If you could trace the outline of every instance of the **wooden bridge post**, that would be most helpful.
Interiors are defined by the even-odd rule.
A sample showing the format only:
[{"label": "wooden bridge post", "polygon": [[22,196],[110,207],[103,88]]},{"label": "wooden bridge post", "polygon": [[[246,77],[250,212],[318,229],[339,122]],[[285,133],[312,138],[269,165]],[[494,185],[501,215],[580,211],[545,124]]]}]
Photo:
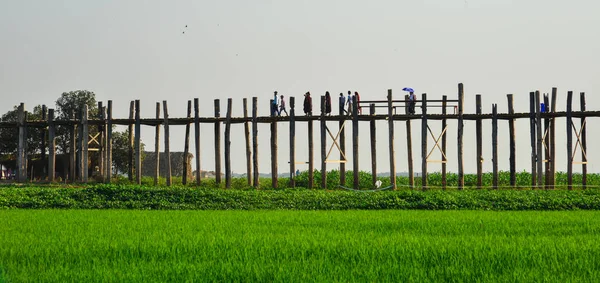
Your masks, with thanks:
[{"label": "wooden bridge post", "polygon": [[270,104],[272,111],[272,120],[270,124],[271,135],[270,140],[271,162],[271,180],[272,184],[271,185],[273,189],[277,188],[278,184],[278,166],[277,159],[278,155],[277,136],[277,122],[276,120],[278,116],[277,110],[277,106],[272,106],[274,100],[270,100]]},{"label": "wooden bridge post", "polygon": [[[243,98],[243,106],[244,128],[245,147],[246,157],[246,171],[247,185],[252,187],[252,169],[251,156],[250,133],[250,129],[248,119],[248,111],[247,98]],[[198,157],[198,152],[197,155]]]},{"label": "wooden bridge post", "polygon": [[[407,152],[408,172],[409,186],[412,190],[414,187],[414,171],[413,166],[412,145],[412,137],[411,120],[407,118],[406,123],[406,128],[407,148]],[[408,101],[408,96],[405,96],[405,100]]]},{"label": "wooden bridge post", "polygon": [[49,143],[48,141],[49,148],[48,169],[47,173],[48,181],[53,183],[55,180],[55,171],[56,141],[55,139],[56,129],[54,121],[54,109],[48,109],[48,137]]},{"label": "wooden bridge post", "polygon": [[85,183],[89,182],[88,181],[88,164],[89,160],[88,145],[89,140],[88,139],[89,137],[88,110],[89,112],[88,105],[84,105],[83,109],[82,120],[82,138],[83,142],[82,167],[82,171],[83,175],[82,180]]},{"label": "wooden bridge post", "polygon": [[313,121],[310,116],[308,122],[307,120],[308,126],[308,156],[308,189],[312,189],[314,185],[314,155],[313,134]]},{"label": "wooden bridge post", "polygon": [[[159,121],[155,127],[155,161],[154,180],[154,184],[156,187],[159,183],[160,173],[160,123]],[[158,122],[160,118],[160,104],[158,101],[156,104],[156,110],[155,117]]]},{"label": "wooden bridge post", "polygon": [[226,188],[229,189],[231,188],[232,179],[231,158],[231,127],[232,105],[232,98],[228,98],[227,103],[226,121],[225,130],[225,166]]},{"label": "wooden bridge post", "polygon": [[[551,176],[550,171],[551,165],[550,148],[551,138],[549,132],[550,118],[546,116],[544,119],[544,128],[543,133],[545,144],[543,147],[544,151],[544,181],[545,189],[551,189],[551,183],[550,178]],[[543,94],[543,102],[545,106],[543,114],[549,112],[549,99],[548,94]]]},{"label": "wooden bridge post", "polygon": [[427,178],[428,173],[427,168],[427,156],[428,150],[427,135],[428,131],[427,110],[427,94],[423,92],[422,97],[421,109],[422,107],[421,126],[422,130],[421,137],[421,154],[422,160],[421,179],[422,189],[427,191],[428,187]]},{"label": "wooden bridge post", "polygon": [[167,186],[171,186],[172,182],[171,177],[171,170],[170,141],[169,120],[167,100],[163,100],[164,132],[165,153],[166,163],[166,184]]},{"label": "wooden bridge post", "polygon": [[106,149],[107,153],[106,165],[105,167],[106,169],[105,182],[110,183],[112,179],[112,168],[113,164],[112,153],[113,149],[112,144],[112,131],[113,123],[112,118],[113,120],[112,113],[112,100],[108,100],[107,105],[107,121],[106,125],[107,125],[106,131],[107,135]]},{"label": "wooden bridge post", "polygon": [[464,130],[463,115],[464,93],[464,88],[462,83],[459,83],[458,88],[458,126],[457,143],[458,151],[457,149],[458,163],[458,188],[459,190],[464,188],[464,174],[463,151],[463,134]]},{"label": "wooden bridge post", "polygon": [[[476,158],[477,180],[477,188],[480,189],[482,188],[482,167],[484,159],[483,157],[482,146],[483,140],[482,135],[482,120],[480,116],[476,120],[476,148],[477,154]],[[476,94],[476,115],[482,115],[481,94]]]},{"label": "wooden bridge post", "polygon": [[[580,135],[581,149],[582,155],[581,153],[582,163],[582,188],[586,190],[587,184],[587,152],[586,129],[587,127],[586,122],[586,118],[587,117],[583,116],[579,119],[581,120],[580,129]],[[580,108],[583,115],[585,115],[586,108],[586,104],[585,93],[581,91],[580,96]]]},{"label": "wooden bridge post", "polygon": [[371,155],[371,166],[372,182],[374,185],[377,181],[377,166],[376,143],[376,121],[373,117],[375,114],[375,105],[376,104],[372,103],[369,106],[369,111],[371,116],[370,125],[370,133]]},{"label": "wooden bridge post", "polygon": [[296,133],[295,124],[295,97],[290,97],[289,100],[290,104],[289,129],[290,157],[289,155],[290,162],[289,160],[290,168],[290,182],[289,186],[295,189],[295,179],[297,178],[296,174],[295,161],[296,163],[295,156],[295,131]]},{"label": "wooden bridge post", "polygon": [[190,165],[188,161],[189,150],[190,142],[190,126],[192,106],[192,101],[188,99],[187,108],[187,113],[186,117],[187,119],[185,129],[184,150],[183,165],[183,170],[182,183],[183,185],[187,185],[188,181],[188,176],[190,173]]},{"label": "wooden bridge post", "polygon": [[259,173],[258,150],[258,133],[257,110],[257,97],[252,97],[252,129],[253,151],[253,186],[258,189],[260,184],[259,181]]},{"label": "wooden bridge post", "polygon": [[83,171],[82,167],[83,161],[83,123],[83,110],[79,109],[77,114],[78,132],[77,137],[78,135],[77,142],[77,152],[76,156],[77,160],[76,164],[76,176],[77,180],[81,182],[83,178]]},{"label": "wooden bridge post", "polygon": [[[42,171],[42,175],[43,175],[47,176],[48,164],[46,160],[46,152],[47,132],[47,128],[45,127],[41,129],[40,137],[41,139],[40,151],[41,155]],[[46,105],[42,105],[42,120],[48,122],[47,117],[47,109]]]},{"label": "wooden bridge post", "polygon": [[442,115],[444,115],[444,118],[442,120],[442,129],[444,132],[442,135],[442,150],[443,152],[441,168],[442,170],[441,174],[442,180],[442,188],[445,190],[447,186],[447,161],[446,152],[447,144],[446,131],[443,130],[446,129],[447,125],[447,121],[445,117],[447,113],[446,106],[447,108],[447,96],[443,94],[442,99]]},{"label": "wooden bridge post", "polygon": [[572,191],[572,184],[573,176],[572,178],[573,168],[573,162],[572,139],[572,124],[573,126],[572,117],[572,100],[573,92],[568,90],[567,97],[566,122],[567,138],[567,173],[568,189]]},{"label": "wooden bridge post", "polygon": [[493,176],[493,181],[492,185],[494,189],[498,189],[498,121],[497,108],[497,104],[492,104],[492,154]]},{"label": "wooden bridge post", "polygon": [[[214,125],[214,137],[215,159],[215,181],[218,186],[221,182],[221,133],[220,122],[217,120]],[[215,118],[220,118],[220,100],[215,98],[214,103],[214,114]]]},{"label": "wooden bridge post", "polygon": [[[555,129],[556,121],[556,117],[553,117],[551,122],[550,129],[550,157],[551,165],[550,174],[551,174],[550,178],[550,182],[553,188],[556,183],[555,179],[556,165],[556,146],[555,148],[556,142]],[[550,110],[553,115],[556,111],[557,92],[557,88],[553,87],[552,90],[551,105]]]},{"label": "wooden bridge post", "polygon": [[353,136],[353,173],[354,177],[353,184],[353,189],[358,191],[359,187],[359,142],[358,135],[359,137],[358,118],[358,108],[357,97],[353,96],[352,100],[353,128],[352,132]]},{"label": "wooden bridge post", "polygon": [[128,173],[128,177],[129,181],[133,181],[134,169],[134,127],[133,129],[134,124],[130,121],[134,119],[135,111],[135,103],[136,102],[132,101],[130,102],[130,106],[129,119],[130,119],[128,127],[128,139],[129,137],[128,146],[128,166],[129,164]]},{"label": "wooden bridge post", "polygon": [[327,189],[327,182],[326,153],[326,135],[327,135],[326,131],[325,108],[325,96],[321,96],[320,103],[320,132],[321,138],[320,142],[321,142],[320,146],[321,150],[321,189]]},{"label": "wooden bridge post", "polygon": [[536,107],[535,102],[535,93],[530,91],[530,134],[531,150],[532,148],[531,155],[531,184],[532,188],[536,188],[537,176],[536,167],[537,169],[536,162],[536,153],[537,155],[536,146],[536,132],[535,125],[536,127],[535,115],[535,111]]},{"label": "wooden bridge post", "polygon": [[195,159],[196,169],[196,184],[198,187],[201,183],[201,177],[202,179],[201,170],[201,161],[200,148],[200,144],[201,138],[200,140],[201,131],[200,133],[199,112],[199,100],[198,98],[194,98],[194,119],[195,141],[195,153],[196,161]]},{"label": "wooden bridge post", "polygon": [[[339,143],[341,151],[339,157],[340,160],[347,160],[345,157],[346,150],[345,149],[346,138],[345,137],[345,129],[344,124],[346,120],[344,109],[344,103],[341,101],[345,99],[342,92],[339,101],[339,117],[340,115],[339,126],[340,131],[339,134]],[[339,166],[340,179],[339,181],[341,186],[345,186],[346,174],[346,162],[341,162]]]},{"label": "wooden bridge post", "polygon": [[140,100],[135,100],[135,168],[136,184],[141,184],[142,171],[141,164],[141,136],[140,105]]},{"label": "wooden bridge post", "polygon": [[388,119],[388,127],[389,141],[388,139],[389,147],[389,153],[390,175],[390,181],[393,191],[397,189],[396,175],[395,152],[394,137],[395,139],[394,130],[393,100],[392,97],[392,89],[388,89],[387,97]]},{"label": "wooden bridge post", "polygon": [[542,132],[542,122],[541,115],[540,92],[536,90],[535,94],[536,106],[536,138],[536,159],[537,183],[538,187],[542,187],[543,183],[543,177],[544,179],[543,172],[544,174],[543,167],[543,150],[542,137],[543,139]]},{"label": "wooden bridge post", "polygon": [[[509,152],[510,174],[510,186],[516,187],[516,151],[515,128],[515,119],[510,117],[509,121],[509,148],[510,154]],[[513,94],[507,94],[508,108],[508,114],[513,115],[514,113]]]},{"label": "wooden bridge post", "polygon": [[27,141],[26,130],[26,125],[25,104],[20,102],[18,109],[18,122],[19,132],[18,143],[17,156],[16,160],[18,172],[17,173],[17,182],[25,182],[27,178],[27,160],[26,145]]},{"label": "wooden bridge post", "polygon": [[105,118],[105,110],[102,101],[98,101],[97,106],[98,111],[97,116],[101,123],[97,125],[98,135],[98,139],[97,137],[99,148],[97,153],[98,159],[98,169],[99,169],[98,173],[104,178],[105,152],[105,134],[104,130],[106,125],[104,124]]},{"label": "wooden bridge post", "polygon": [[66,177],[73,182],[77,179],[77,172],[76,168],[78,167],[77,162],[77,135],[78,131],[75,113],[71,112],[68,118],[72,121],[71,126],[69,126],[70,135],[69,146],[69,173]]}]

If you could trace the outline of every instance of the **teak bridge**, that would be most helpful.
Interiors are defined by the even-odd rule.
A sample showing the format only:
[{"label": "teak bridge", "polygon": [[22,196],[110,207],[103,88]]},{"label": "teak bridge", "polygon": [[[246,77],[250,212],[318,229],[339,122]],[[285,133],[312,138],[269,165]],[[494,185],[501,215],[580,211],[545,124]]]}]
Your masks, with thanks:
[{"label": "teak bridge", "polygon": [[[129,118],[121,119],[112,118],[112,100],[105,106],[98,102],[99,115],[94,119],[89,119],[87,106],[82,109],[77,117],[69,120],[55,120],[53,108],[44,113],[44,119],[39,121],[27,121],[24,103],[18,107],[18,122],[0,122],[0,128],[18,128],[17,182],[27,181],[27,165],[26,147],[27,128],[44,128],[41,149],[42,162],[47,162],[47,181],[55,181],[56,130],[57,126],[67,127],[70,132],[69,168],[71,181],[88,182],[89,166],[88,152],[94,150],[99,152],[99,169],[104,182],[111,183],[112,171],[112,125],[125,125],[129,127],[129,176],[139,184],[141,180],[141,158],[140,135],[142,125],[155,127],[155,152],[160,153],[160,127],[164,127],[164,152],[170,157],[169,127],[176,125],[186,125],[184,155],[190,152],[190,133],[192,124],[194,128],[196,167],[196,184],[201,184],[200,144],[202,136],[199,124],[214,124],[214,155],[216,182],[221,184],[221,146],[224,146],[225,183],[228,189],[231,185],[231,124],[244,124],[247,181],[250,186],[259,187],[258,137],[258,123],[270,123],[270,145],[272,184],[274,188],[278,186],[278,154],[277,131],[279,123],[286,122],[289,126],[289,158],[290,186],[295,187],[294,174],[297,162],[295,153],[296,143],[296,123],[308,123],[308,188],[314,187],[314,162],[313,122],[320,122],[320,158],[321,187],[325,187],[327,180],[327,164],[339,164],[340,184],[344,184],[346,172],[346,157],[345,126],[348,121],[352,124],[352,153],[353,189],[359,189],[359,122],[369,122],[370,136],[371,170],[375,185],[377,168],[376,155],[376,120],[386,120],[388,125],[389,165],[391,188],[396,189],[395,131],[393,123],[405,121],[409,186],[414,187],[411,124],[412,120],[421,120],[421,182],[423,189],[427,188],[427,163],[441,163],[442,187],[446,187],[447,142],[446,135],[448,130],[447,119],[457,119],[457,142],[458,188],[464,188],[463,145],[464,120],[475,121],[476,132],[477,186],[482,187],[482,124],[484,120],[492,120],[492,141],[493,187],[498,188],[498,120],[508,121],[510,144],[510,186],[516,187],[515,130],[515,119],[530,119],[531,167],[531,186],[550,188],[555,185],[556,129],[556,118],[566,117],[568,176],[568,189],[572,188],[572,173],[574,164],[582,164],[582,186],[586,186],[587,163],[586,150],[586,117],[600,117],[600,111],[586,111],[585,93],[580,93],[580,111],[572,111],[573,91],[567,93],[566,112],[556,112],[557,88],[552,89],[551,98],[547,95],[541,96],[539,91],[530,92],[530,113],[514,113],[512,93],[507,95],[508,113],[498,113],[496,104],[492,104],[492,114],[482,114],[481,95],[476,95],[476,114],[463,114],[464,93],[462,82],[458,87],[457,99],[451,100],[444,95],[441,100],[429,100],[424,92],[415,102],[421,109],[421,114],[408,114],[408,95],[399,100],[393,100],[392,90],[388,90],[387,100],[357,101],[353,99],[352,111],[348,115],[340,106],[338,115],[325,115],[325,96],[320,97],[320,115],[308,116],[296,115],[296,102],[294,97],[289,98],[289,117],[274,116],[257,117],[258,97],[252,97],[252,111],[249,117],[247,99],[243,98],[243,117],[232,117],[232,99],[228,97],[226,116],[221,118],[220,99],[214,99],[214,117],[199,117],[199,98],[194,99],[194,114],[192,118],[192,100],[187,103],[187,118],[169,118],[167,101],[163,101],[161,119],[161,104],[156,102],[156,118],[140,118],[140,100],[131,101]],[[429,126],[432,121],[441,121],[441,133],[435,135]],[[171,186],[171,159],[166,157],[167,168],[166,183]],[[191,169],[186,162],[182,182],[188,183],[187,176]],[[441,114],[430,114],[426,111],[432,107],[441,107]],[[159,177],[159,158],[156,159],[155,185]],[[327,122],[337,122],[337,132],[332,132]],[[88,135],[90,127],[98,127],[98,134],[93,136]],[[331,154],[334,147],[339,151],[339,159],[333,159]],[[328,135],[332,140],[332,146],[327,150],[326,144]],[[375,108],[386,108],[385,114],[377,114]],[[572,120],[577,117],[581,121],[578,129]],[[396,108],[404,108],[406,114],[397,114]],[[442,157],[436,161],[432,157],[435,151]],[[581,153],[581,160],[575,160],[578,148]],[[358,110],[367,108],[370,112],[359,114]],[[225,126],[222,143],[221,126],[223,122]],[[46,140],[50,152],[46,161]],[[431,136],[434,146],[427,144]],[[573,133],[575,133],[576,142],[573,148]],[[97,148],[89,148],[93,141]],[[452,113],[447,113],[447,108],[453,109]]]}]

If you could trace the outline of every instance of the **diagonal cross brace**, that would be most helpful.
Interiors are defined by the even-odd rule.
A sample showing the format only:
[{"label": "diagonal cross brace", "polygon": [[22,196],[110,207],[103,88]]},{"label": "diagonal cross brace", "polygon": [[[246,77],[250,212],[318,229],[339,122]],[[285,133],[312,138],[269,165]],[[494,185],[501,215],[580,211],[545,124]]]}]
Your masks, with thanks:
[{"label": "diagonal cross brace", "polygon": [[337,147],[343,158],[343,159],[336,162],[346,162],[347,159],[345,155],[337,141],[340,135],[342,130],[343,130],[345,125],[345,120],[344,122],[338,131],[335,137],[333,135],[329,128],[326,125],[326,129],[330,137],[332,138],[333,142],[326,156],[325,161],[326,162],[332,162],[334,161],[329,161],[329,157],[332,151],[334,146]]},{"label": "diagonal cross brace", "polygon": [[584,118],[584,121],[579,130],[577,130],[574,124],[575,123],[571,123],[573,129],[576,135],[577,140],[575,146],[571,159],[571,163],[574,160],[576,151],[579,145],[581,147],[581,151],[586,161],[587,159],[587,155],[584,148],[583,149],[583,145],[581,141],[581,134],[583,129],[585,128],[587,120],[588,119]]},{"label": "diagonal cross brace", "polygon": [[429,160],[430,155],[432,154],[436,147],[438,148],[441,153],[444,161],[441,162],[447,162],[444,160],[447,160],[447,157],[445,153],[439,144],[441,138],[445,133],[448,127],[448,125],[445,126],[445,127],[437,138],[434,135],[432,131],[428,125],[427,127],[429,132],[431,136],[435,142],[435,144],[432,148],[430,152],[428,154],[426,158],[426,160]]}]

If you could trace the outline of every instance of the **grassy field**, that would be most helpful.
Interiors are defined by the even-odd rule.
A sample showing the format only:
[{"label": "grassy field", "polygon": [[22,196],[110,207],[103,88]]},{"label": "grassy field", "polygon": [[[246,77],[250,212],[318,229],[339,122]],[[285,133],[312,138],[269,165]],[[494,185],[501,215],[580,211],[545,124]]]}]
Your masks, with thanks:
[{"label": "grassy field", "polygon": [[600,277],[600,211],[537,211],[515,212],[465,211],[161,211],[111,210],[0,210],[0,277],[9,282],[40,281],[60,282],[195,281],[313,281],[317,282],[388,281],[400,282],[447,281],[453,282],[528,281],[552,281],[556,282],[593,281]]}]

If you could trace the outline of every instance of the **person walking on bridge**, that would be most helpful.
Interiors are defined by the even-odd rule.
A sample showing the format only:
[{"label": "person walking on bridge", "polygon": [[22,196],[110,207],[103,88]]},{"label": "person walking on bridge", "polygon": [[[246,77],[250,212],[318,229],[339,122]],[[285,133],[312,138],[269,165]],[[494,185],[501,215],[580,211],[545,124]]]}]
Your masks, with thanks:
[{"label": "person walking on bridge", "polygon": [[306,92],[303,105],[303,109],[306,116],[312,116],[312,99],[310,95],[310,92]]},{"label": "person walking on bridge", "polygon": [[286,109],[286,105],[285,100],[283,95],[280,95],[280,99],[279,106],[278,116],[281,116],[281,113],[282,111],[285,112],[286,116],[290,116],[289,115]]}]

